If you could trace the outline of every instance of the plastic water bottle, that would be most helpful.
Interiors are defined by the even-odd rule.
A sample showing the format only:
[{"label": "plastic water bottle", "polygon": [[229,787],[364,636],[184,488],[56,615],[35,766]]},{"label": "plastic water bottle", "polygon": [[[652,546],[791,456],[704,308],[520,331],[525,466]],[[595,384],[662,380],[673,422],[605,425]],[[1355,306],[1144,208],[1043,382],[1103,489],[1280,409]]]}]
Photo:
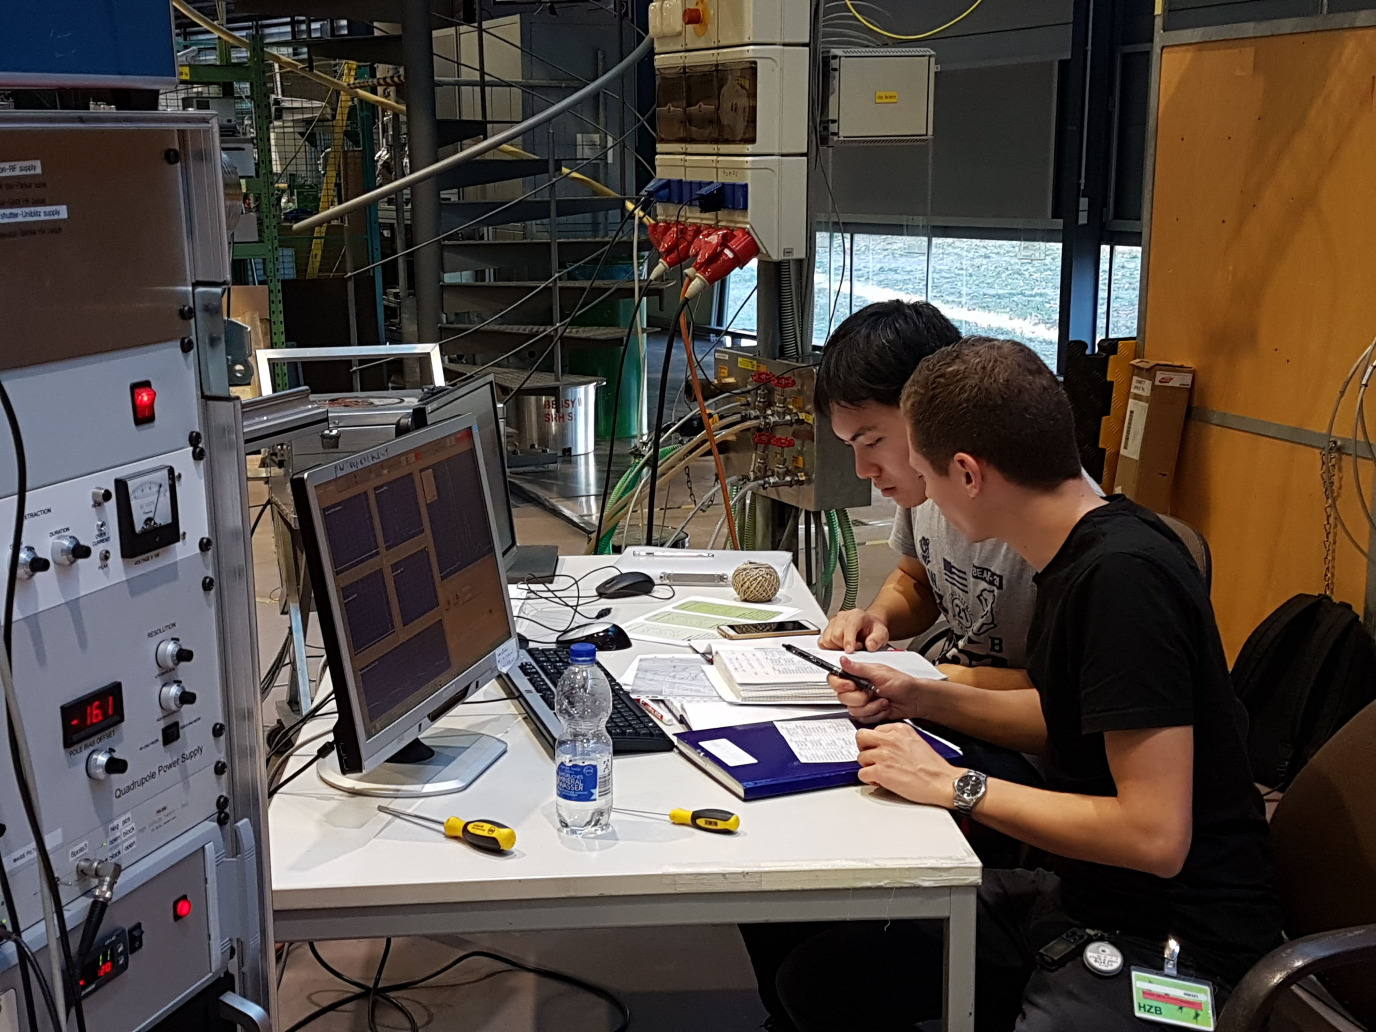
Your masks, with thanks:
[{"label": "plastic water bottle", "polygon": [[571,662],[561,677],[556,690],[555,711],[564,727],[556,745],[556,804],[560,829],[567,834],[581,836],[599,834],[609,828],[612,803],[612,740],[606,729],[606,722],[612,710],[612,696],[608,681],[596,662],[596,647],[589,643],[577,643],[570,647]]}]

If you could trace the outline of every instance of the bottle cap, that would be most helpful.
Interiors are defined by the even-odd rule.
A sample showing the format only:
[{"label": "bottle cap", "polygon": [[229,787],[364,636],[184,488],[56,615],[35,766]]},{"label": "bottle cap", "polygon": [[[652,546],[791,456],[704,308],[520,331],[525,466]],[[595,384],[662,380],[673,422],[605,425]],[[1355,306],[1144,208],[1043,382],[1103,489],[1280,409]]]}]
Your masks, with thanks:
[{"label": "bottle cap", "polygon": [[570,649],[570,658],[573,663],[591,663],[595,662],[596,656],[596,648],[592,643],[586,642],[582,642],[571,645]]}]

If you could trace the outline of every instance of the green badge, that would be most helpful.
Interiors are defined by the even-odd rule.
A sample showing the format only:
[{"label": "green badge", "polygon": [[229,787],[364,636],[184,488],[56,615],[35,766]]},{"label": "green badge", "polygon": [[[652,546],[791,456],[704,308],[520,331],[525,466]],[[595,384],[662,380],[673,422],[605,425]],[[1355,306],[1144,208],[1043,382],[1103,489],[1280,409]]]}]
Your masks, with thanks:
[{"label": "green badge", "polygon": [[1215,1027],[1215,1017],[1211,983],[1168,975],[1150,969],[1133,967],[1131,988],[1134,1013],[1139,1019],[1175,1026],[1212,1031]]}]

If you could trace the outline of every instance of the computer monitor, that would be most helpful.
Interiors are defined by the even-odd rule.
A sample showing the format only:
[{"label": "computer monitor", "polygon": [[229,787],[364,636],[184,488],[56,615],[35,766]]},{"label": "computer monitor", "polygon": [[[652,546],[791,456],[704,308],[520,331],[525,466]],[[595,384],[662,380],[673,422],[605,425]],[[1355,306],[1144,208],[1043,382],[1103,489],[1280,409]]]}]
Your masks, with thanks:
[{"label": "computer monitor", "polygon": [[476,419],[487,480],[493,498],[499,554],[508,562],[516,548],[515,528],[509,499],[504,438],[500,422],[498,398],[494,379],[491,375],[471,378],[452,386],[394,391],[314,395],[311,400],[324,406],[328,416],[328,434],[307,436],[292,442],[291,469],[293,474],[334,462],[344,455],[372,449],[393,439],[459,415],[470,414]]},{"label": "computer monitor", "polygon": [[294,476],[292,486],[338,711],[334,754],[320,763],[321,779],[346,790],[381,795],[433,794],[463,788],[505,751],[504,743],[485,735],[434,732],[421,744],[418,737],[451,707],[498,673],[500,656],[515,656],[516,636],[503,568],[498,554],[493,502],[475,418],[464,414]]}]

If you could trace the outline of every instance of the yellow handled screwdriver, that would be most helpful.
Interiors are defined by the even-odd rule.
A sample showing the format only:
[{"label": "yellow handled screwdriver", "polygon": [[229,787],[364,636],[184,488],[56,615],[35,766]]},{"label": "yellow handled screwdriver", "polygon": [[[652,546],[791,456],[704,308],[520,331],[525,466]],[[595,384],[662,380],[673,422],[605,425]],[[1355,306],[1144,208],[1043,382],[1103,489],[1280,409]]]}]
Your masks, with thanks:
[{"label": "yellow handled screwdriver", "polygon": [[474,820],[466,821],[452,816],[446,819],[431,818],[379,804],[379,811],[416,823],[441,827],[445,836],[451,838],[459,838],[476,848],[490,852],[499,853],[511,850],[516,845],[516,832],[511,828],[498,822],[487,820]]},{"label": "yellow handled screwdriver", "polygon": [[690,810],[683,808],[672,809],[668,814],[614,807],[613,812],[649,818],[662,819],[666,817],[672,823],[689,826],[716,833],[727,834],[736,832],[740,825],[740,818],[735,814],[721,809],[708,809]]}]

